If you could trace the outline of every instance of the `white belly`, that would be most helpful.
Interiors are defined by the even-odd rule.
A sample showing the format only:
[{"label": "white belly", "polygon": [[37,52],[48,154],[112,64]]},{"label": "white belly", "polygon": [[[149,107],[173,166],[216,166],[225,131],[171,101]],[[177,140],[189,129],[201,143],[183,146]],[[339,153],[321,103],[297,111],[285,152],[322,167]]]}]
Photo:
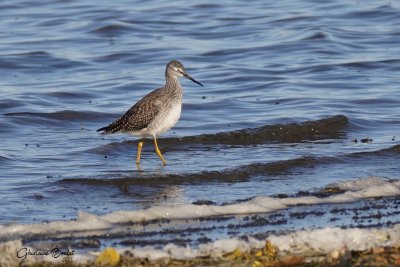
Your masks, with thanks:
[{"label": "white belly", "polygon": [[166,114],[159,115],[159,116],[154,124],[151,128],[152,135],[157,135],[162,133],[172,128],[178,121],[180,117],[181,111],[181,104],[177,104],[179,105],[174,105],[174,107]]}]

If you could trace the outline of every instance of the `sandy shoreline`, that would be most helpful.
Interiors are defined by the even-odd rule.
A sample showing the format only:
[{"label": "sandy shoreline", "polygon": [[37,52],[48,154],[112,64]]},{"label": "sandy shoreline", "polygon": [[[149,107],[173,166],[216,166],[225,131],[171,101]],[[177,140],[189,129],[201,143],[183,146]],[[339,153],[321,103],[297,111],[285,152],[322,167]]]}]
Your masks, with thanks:
[{"label": "sandy shoreline", "polygon": [[296,231],[285,235],[272,235],[266,240],[251,239],[246,240],[235,238],[215,241],[195,248],[187,247],[180,247],[173,244],[169,244],[160,249],[149,246],[145,247],[105,248],[101,252],[91,251],[81,254],[73,252],[67,255],[59,254],[56,258],[54,254],[43,255],[43,251],[39,251],[29,247],[26,249],[34,253],[24,257],[20,247],[24,247],[22,241],[18,240],[0,243],[0,266],[16,266],[25,259],[23,266],[153,266],[251,266],[255,267],[264,266],[400,266],[400,223],[391,227],[373,228],[368,229],[354,228],[343,229],[339,228],[326,228]]},{"label": "sandy shoreline", "polygon": [[[108,249],[107,255],[101,258],[100,256],[95,259],[86,263],[76,263],[72,257],[66,257],[58,263],[44,261],[23,265],[32,267],[41,266],[75,266],[79,267],[92,266],[170,266],[236,266],[245,267],[249,266],[256,267],[279,267],[302,266],[307,267],[332,266],[384,266],[391,267],[400,266],[400,245],[396,246],[375,247],[370,249],[361,251],[349,250],[344,249],[325,255],[281,254],[271,243],[267,242],[264,248],[247,252],[242,252],[238,250],[225,254],[220,257],[202,257],[185,260],[169,259],[169,258],[152,261],[145,258],[135,258],[128,252],[121,255],[113,249]],[[6,266],[15,266],[13,265],[3,265]]]}]

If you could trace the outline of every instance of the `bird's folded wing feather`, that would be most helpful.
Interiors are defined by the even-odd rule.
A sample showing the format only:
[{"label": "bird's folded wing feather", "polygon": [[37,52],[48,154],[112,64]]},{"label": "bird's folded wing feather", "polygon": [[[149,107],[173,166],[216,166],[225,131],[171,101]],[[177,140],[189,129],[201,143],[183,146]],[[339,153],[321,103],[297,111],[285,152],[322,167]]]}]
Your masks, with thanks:
[{"label": "bird's folded wing feather", "polygon": [[144,97],[128,110],[123,116],[112,123],[106,127],[98,130],[104,130],[104,133],[128,132],[135,131],[139,131],[147,127],[152,120],[153,120],[160,110],[159,105],[159,101],[157,97],[157,89]]}]

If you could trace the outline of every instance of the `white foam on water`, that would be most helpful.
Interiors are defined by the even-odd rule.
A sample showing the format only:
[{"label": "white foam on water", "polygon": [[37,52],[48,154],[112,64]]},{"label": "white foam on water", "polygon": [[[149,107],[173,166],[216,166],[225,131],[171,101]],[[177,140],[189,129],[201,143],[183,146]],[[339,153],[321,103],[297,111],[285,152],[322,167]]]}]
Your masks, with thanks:
[{"label": "white foam on water", "polygon": [[[380,246],[391,246],[400,244],[400,223],[390,227],[366,229],[355,228],[345,229],[334,227],[318,229],[296,231],[292,233],[284,235],[272,235],[267,238],[273,245],[277,247],[282,254],[299,254],[307,256],[328,255],[332,252],[336,251],[347,250],[361,251]],[[218,240],[206,244],[202,244],[197,248],[177,246],[173,244],[168,244],[161,249],[149,246],[138,248],[131,248],[125,249],[121,248],[117,250],[120,254],[129,251],[134,257],[155,260],[167,258],[178,259],[190,259],[198,257],[220,257],[225,254],[233,251],[237,249],[243,252],[247,252],[253,249],[261,249],[265,244],[265,240],[259,240],[252,238],[246,241],[235,238]],[[21,240],[17,240],[0,243],[0,251],[2,255],[0,260],[1,266],[13,266],[20,260],[16,258],[16,251],[23,246]],[[92,262],[101,253],[95,251],[84,254],[75,254],[73,257],[74,262],[81,263]],[[47,261],[56,261],[48,257],[29,257],[29,263]]]},{"label": "white foam on water", "polygon": [[[386,197],[400,195],[400,181],[392,182],[382,178],[369,178],[359,179],[352,183],[346,182],[343,183],[343,188],[348,191],[325,198],[321,198],[313,196],[300,197],[278,198],[263,196],[258,196],[248,201],[240,203],[221,206],[205,205],[193,205],[189,204],[174,206],[156,206],[145,210],[131,211],[116,211],[106,215],[101,218],[111,223],[130,222],[134,222],[147,221],[157,219],[183,219],[205,217],[223,215],[233,215],[259,213],[266,213],[288,208],[289,206],[302,204],[305,205],[354,202],[365,198]],[[336,185],[341,189],[341,182]]]},{"label": "white foam on water", "polygon": [[[377,229],[365,229],[353,228],[349,229],[333,228],[328,228],[308,230],[301,230],[285,235],[272,235],[267,238],[273,245],[277,247],[281,253],[292,253],[306,255],[328,255],[334,251],[339,251],[343,249],[359,251],[368,249],[379,246],[385,246],[398,245],[400,242],[400,223],[392,227]],[[265,245],[265,241],[250,239],[246,241],[233,238],[231,239],[219,240],[206,244],[200,245],[198,249],[193,249],[189,247],[179,247],[172,244],[168,244],[162,249],[156,249],[151,247],[127,249],[136,257],[143,258],[147,258],[151,260],[156,260],[161,258],[188,259],[196,257],[206,257],[204,256],[219,257],[237,249],[243,252],[247,252],[253,249],[260,249]]]},{"label": "white foam on water", "polygon": [[49,234],[65,232],[71,233],[75,232],[96,230],[101,229],[107,229],[112,227],[111,223],[106,221],[95,215],[80,211],[78,214],[78,219],[73,221],[56,221],[47,223],[25,224],[20,224],[0,225],[0,237],[4,237],[21,236],[28,234]]},{"label": "white foam on water", "polygon": [[[375,186],[379,186],[387,184],[388,180],[378,177],[371,176],[373,177],[368,177],[360,179],[352,180],[348,181],[344,181],[337,183],[332,184],[332,186],[336,186],[344,190],[351,190],[351,191],[363,189],[369,187]],[[399,185],[400,181],[396,182],[393,182],[398,185]]]},{"label": "white foam on water", "polygon": [[152,260],[156,260],[166,258],[170,258],[182,260],[186,259],[190,259],[198,257],[205,257],[209,256],[214,257],[221,257],[225,254],[233,251],[237,249],[243,252],[246,252],[253,248],[261,248],[265,243],[264,241],[260,241],[253,238],[249,238],[249,241],[240,240],[236,238],[231,238],[229,239],[223,239],[212,242],[206,244],[202,244],[197,248],[192,248],[189,246],[184,247],[173,244],[169,244],[165,245],[163,249],[157,249],[152,246],[141,247],[137,248],[124,249],[120,252],[128,251],[132,253],[134,257],[141,258],[146,258]]},{"label": "white foam on water", "polygon": [[[25,235],[37,234],[50,235],[54,233],[65,233],[73,237],[78,237],[92,232],[89,231],[114,228],[114,224],[132,221],[137,222],[164,218],[169,219],[196,218],[210,216],[259,213],[265,213],[287,208],[292,205],[304,204],[308,205],[328,203],[342,203],[358,201],[365,198],[384,197],[400,195],[400,180],[390,181],[386,179],[374,177],[370,177],[352,181],[340,182],[333,185],[347,191],[324,198],[312,196],[283,198],[276,198],[264,196],[258,196],[248,201],[223,206],[207,205],[200,205],[156,206],[145,210],[129,211],[117,211],[101,216],[80,212],[78,218],[73,221],[57,221],[48,223],[0,225],[0,237],[16,240],[0,243],[1,266],[13,266],[20,260],[16,258],[16,250],[21,248],[23,244],[18,238]],[[356,250],[364,250],[377,246],[383,246],[400,244],[400,223],[391,227],[383,228],[365,229],[351,228],[353,229],[329,228],[296,231],[286,235],[272,235],[267,238],[284,253],[318,253],[325,254],[343,249]],[[247,241],[233,238],[217,240],[206,244],[200,244],[196,249],[189,246],[183,247],[172,244],[168,244],[161,249],[150,246],[117,249],[121,253],[128,249],[135,257],[146,258],[153,260],[164,258],[187,259],[206,256],[219,257],[236,249],[244,252],[264,246],[265,241],[251,238]],[[75,254],[73,258],[75,262],[85,262],[93,260],[99,252],[93,251],[85,254]],[[52,261],[52,259],[43,257],[33,257],[29,259],[38,262],[45,260]]]},{"label": "white foam on water", "polygon": [[124,211],[115,211],[105,215],[99,216],[80,211],[77,219],[73,221],[56,221],[48,223],[0,225],[0,237],[9,238],[16,238],[28,234],[39,234],[70,233],[75,236],[84,235],[84,231],[107,229],[112,228],[114,224],[130,222],[140,222],[158,219],[187,219],[214,216],[265,213],[285,209],[293,205],[297,205],[301,204],[306,205],[354,202],[365,198],[386,197],[400,195],[400,181],[390,181],[383,178],[370,177],[348,182],[337,183],[335,186],[347,190],[346,192],[323,198],[312,196],[299,197],[277,198],[265,196],[258,196],[250,200],[244,202],[222,206],[210,205],[199,205],[187,204],[172,206],[155,206],[144,210]]},{"label": "white foam on water", "polygon": [[272,235],[268,239],[282,251],[294,253],[299,252],[304,253],[308,251],[315,251],[324,254],[328,254],[333,251],[345,248],[349,250],[364,250],[379,246],[383,246],[396,245],[400,244],[400,223],[389,228],[362,229],[358,228],[342,229],[338,227],[297,231],[287,235],[279,236]]}]

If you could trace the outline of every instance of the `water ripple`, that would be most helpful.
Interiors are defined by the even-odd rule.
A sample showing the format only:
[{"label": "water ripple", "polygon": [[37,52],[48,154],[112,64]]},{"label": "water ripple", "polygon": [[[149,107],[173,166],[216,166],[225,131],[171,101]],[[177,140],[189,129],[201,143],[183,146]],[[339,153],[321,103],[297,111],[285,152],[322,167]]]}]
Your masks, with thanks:
[{"label": "water ripple", "polygon": [[[378,160],[370,151],[383,151],[398,144],[400,127],[398,73],[400,69],[400,10],[398,4],[374,0],[362,1],[273,1],[247,2],[239,1],[207,3],[161,0],[111,3],[106,1],[29,1],[0,1],[0,10],[4,11],[0,28],[0,93],[0,140],[2,169],[0,183],[2,222],[15,221],[50,220],[62,217],[73,218],[78,210],[90,205],[94,213],[101,213],[106,204],[109,210],[156,205],[155,196],[174,196],[160,201],[166,203],[193,201],[205,195],[212,201],[244,199],[271,190],[276,193],[324,186],[330,181],[343,178],[354,179],[361,175],[396,176],[399,172],[396,148]],[[129,176],[127,171],[116,174],[118,170],[132,170],[135,141],[124,141],[127,137],[118,135],[105,138],[97,135],[95,129],[115,119],[143,96],[164,83],[165,66],[170,59],[181,60],[191,75],[206,85],[199,89],[186,80],[180,80],[185,90],[182,116],[176,127],[160,138],[161,145],[171,163],[154,176],[154,183],[146,187],[158,160],[153,153],[146,155],[141,174],[149,172],[150,177],[138,179],[139,173]],[[132,195],[121,189],[87,192],[79,186],[68,191],[57,180],[72,177],[106,178],[106,179],[121,178],[121,183],[136,183]],[[372,138],[373,142],[355,144],[351,139]],[[342,163],[337,169],[333,164],[324,165],[323,160]],[[159,185],[169,181],[173,186],[160,189]],[[55,186],[57,193],[45,192]],[[45,198],[32,198],[37,193]],[[230,184],[226,188],[220,180]],[[307,176],[298,174],[307,170]]]},{"label": "water ripple", "polygon": [[[269,163],[256,163],[227,169],[220,171],[206,171],[198,173],[182,174],[168,174],[162,175],[139,173],[133,176],[124,174],[124,172],[106,174],[105,178],[67,178],[59,180],[58,183],[73,184],[82,184],[96,186],[110,186],[151,185],[177,185],[188,184],[193,185],[213,182],[228,183],[246,182],[253,177],[272,177],[282,175],[292,175],[301,171],[301,169],[314,168],[318,166],[326,166],[330,164],[342,163],[351,161],[355,161],[361,158],[370,157],[380,157],[389,156],[400,157],[400,145],[396,145],[389,148],[376,151],[366,152],[361,152],[353,153],[339,157],[305,157]],[[108,178],[113,175],[115,178]]]}]

